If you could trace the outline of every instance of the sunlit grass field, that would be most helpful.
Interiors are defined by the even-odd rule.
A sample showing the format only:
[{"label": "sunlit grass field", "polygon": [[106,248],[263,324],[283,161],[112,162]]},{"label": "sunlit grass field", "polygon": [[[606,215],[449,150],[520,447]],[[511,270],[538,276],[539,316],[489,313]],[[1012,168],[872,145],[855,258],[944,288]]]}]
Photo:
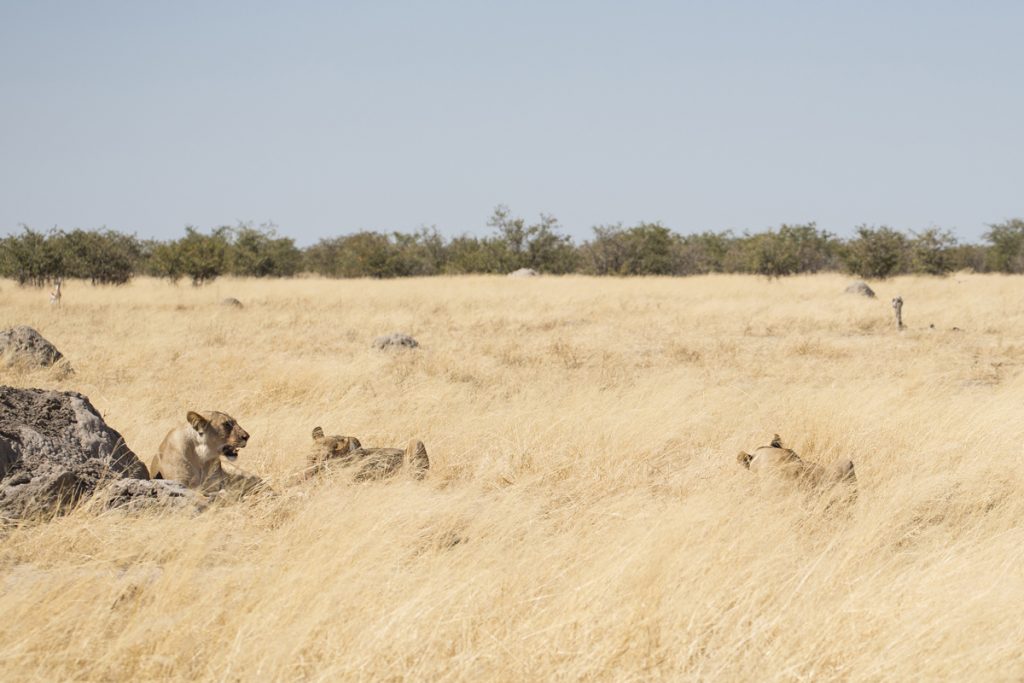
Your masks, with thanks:
[{"label": "sunlit grass field", "polygon": [[[904,278],[876,283],[877,300],[842,293],[848,278],[827,274],[774,281],[747,276],[624,279],[468,277],[373,281],[223,279],[201,288],[143,279],[118,289],[68,282],[60,310],[49,307],[46,292],[0,282],[0,326],[31,324],[67,355],[77,374],[0,369],[3,384],[82,391],[145,462],[190,409],[228,411],[252,436],[236,465],[269,481],[279,495],[214,506],[201,514],[104,512],[89,506],[48,522],[9,527],[0,534],[0,669],[4,680],[363,680],[367,681],[1018,680],[1024,677],[1024,419],[1024,278],[959,274],[942,279]],[[292,486],[317,425],[374,446],[403,446],[414,437],[425,442],[433,465],[428,479],[355,484],[340,470],[321,480]],[[736,463],[736,453],[767,444],[775,432],[807,460],[824,463],[847,456],[856,464],[860,493],[852,506],[760,481]],[[370,347],[375,336],[396,331],[413,334],[420,349],[382,352]],[[897,333],[888,299],[902,294],[906,330]],[[218,304],[229,295],[245,303],[240,311]]]}]

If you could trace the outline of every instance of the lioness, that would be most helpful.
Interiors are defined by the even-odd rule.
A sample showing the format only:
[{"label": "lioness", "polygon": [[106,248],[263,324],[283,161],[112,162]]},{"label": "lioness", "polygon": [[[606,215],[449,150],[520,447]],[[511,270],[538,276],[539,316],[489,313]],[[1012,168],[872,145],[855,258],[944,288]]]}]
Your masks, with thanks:
[{"label": "lioness", "polygon": [[359,465],[358,469],[354,477],[355,482],[387,478],[394,474],[404,465],[415,479],[423,479],[429,467],[429,460],[424,444],[417,440],[412,440],[405,450],[394,448],[364,448],[356,437],[332,435],[325,436],[322,428],[318,426],[312,431],[313,447],[307,457],[306,479],[326,470],[329,462],[336,462],[342,466]]},{"label": "lioness", "polygon": [[186,415],[187,423],[172,430],[165,436],[149,469],[151,478],[180,481],[190,488],[206,492],[222,489],[231,479],[223,469],[220,460],[222,456],[230,461],[236,460],[238,449],[245,447],[250,435],[229,415],[216,411],[201,413],[190,411]]},{"label": "lioness", "polygon": [[746,468],[756,472],[777,474],[812,487],[825,486],[838,483],[856,484],[856,476],[853,463],[848,459],[839,459],[828,467],[804,461],[792,450],[783,446],[779,435],[775,434],[770,445],[757,448],[752,454],[741,451],[737,457],[737,461]]}]

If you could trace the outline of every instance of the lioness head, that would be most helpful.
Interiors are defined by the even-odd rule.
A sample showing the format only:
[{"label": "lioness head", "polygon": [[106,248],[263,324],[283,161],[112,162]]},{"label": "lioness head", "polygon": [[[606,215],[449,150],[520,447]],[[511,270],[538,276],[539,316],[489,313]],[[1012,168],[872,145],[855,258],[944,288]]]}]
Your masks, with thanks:
[{"label": "lioness head", "polygon": [[320,461],[338,458],[344,459],[346,455],[361,448],[361,442],[355,437],[341,436],[335,435],[325,436],[322,427],[318,426],[313,429],[312,436],[314,441],[312,457]]},{"label": "lioness head", "polygon": [[238,449],[246,447],[249,435],[232,416],[216,411],[201,413],[189,411],[187,415],[187,421],[205,441],[207,446],[211,451],[218,452],[229,460],[236,460]]}]

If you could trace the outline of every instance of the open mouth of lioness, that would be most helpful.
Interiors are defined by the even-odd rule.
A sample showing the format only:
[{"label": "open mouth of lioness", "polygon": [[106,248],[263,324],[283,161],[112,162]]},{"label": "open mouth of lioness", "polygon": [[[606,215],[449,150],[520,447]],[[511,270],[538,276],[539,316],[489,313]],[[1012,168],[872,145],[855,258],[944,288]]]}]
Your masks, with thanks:
[{"label": "open mouth of lioness", "polygon": [[238,456],[237,447],[233,446],[229,444],[225,444],[221,450],[221,454],[230,461],[236,460]]}]

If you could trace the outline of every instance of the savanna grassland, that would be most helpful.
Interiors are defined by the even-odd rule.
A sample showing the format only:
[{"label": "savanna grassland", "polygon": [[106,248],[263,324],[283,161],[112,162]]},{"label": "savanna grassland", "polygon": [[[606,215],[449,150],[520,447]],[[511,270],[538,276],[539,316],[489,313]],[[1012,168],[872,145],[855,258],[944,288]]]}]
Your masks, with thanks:
[{"label": "savanna grassland", "polygon": [[[118,289],[68,283],[60,311],[47,306],[45,292],[0,282],[0,326],[31,324],[68,356],[77,374],[2,369],[2,383],[81,391],[145,461],[189,409],[228,411],[253,435],[236,465],[269,480],[279,495],[215,505],[201,514],[102,512],[88,505],[53,521],[9,527],[0,535],[0,670],[5,680],[609,680],[1003,680],[1024,678],[1024,472],[1024,278],[959,274],[944,278],[902,278],[874,284],[878,300],[842,294],[847,279],[833,274],[770,281],[750,276],[633,279],[464,277],[397,280],[221,280],[202,288],[141,279]],[[384,447],[423,439],[433,462],[429,478],[354,485],[343,472],[293,487],[285,481],[301,467],[316,425]],[[775,432],[808,461],[855,460],[860,494],[852,505],[764,483],[736,463],[736,452],[766,444]],[[394,331],[412,333],[420,349],[382,352],[370,348],[373,337]],[[907,330],[896,332],[888,299],[901,293]],[[217,304],[228,295],[246,303],[240,311]]]}]

